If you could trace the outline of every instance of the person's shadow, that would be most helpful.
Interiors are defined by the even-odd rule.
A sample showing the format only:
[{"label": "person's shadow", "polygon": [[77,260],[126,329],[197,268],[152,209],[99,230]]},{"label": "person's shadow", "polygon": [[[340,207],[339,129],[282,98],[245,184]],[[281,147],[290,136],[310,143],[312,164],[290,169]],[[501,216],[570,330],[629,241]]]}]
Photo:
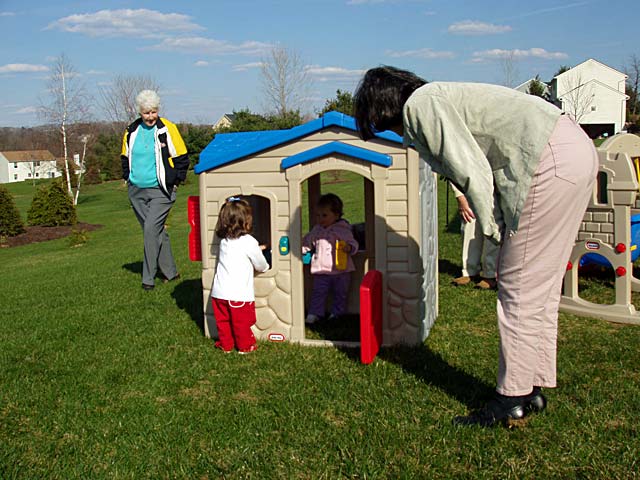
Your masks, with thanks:
[{"label": "person's shadow", "polygon": [[176,285],[171,294],[178,307],[188,313],[190,317],[200,330],[202,335],[204,335],[204,317],[202,307],[203,303],[202,292],[202,285],[200,277],[195,279],[185,279]]},{"label": "person's shadow", "polygon": [[380,359],[397,364],[406,372],[413,375],[428,385],[438,388],[467,406],[471,409],[479,408],[490,398],[494,395],[495,391],[493,386],[466,372],[457,367],[451,365],[442,358],[440,354],[431,350],[425,345],[414,346],[398,345],[400,346],[386,347],[381,349],[378,355]]}]

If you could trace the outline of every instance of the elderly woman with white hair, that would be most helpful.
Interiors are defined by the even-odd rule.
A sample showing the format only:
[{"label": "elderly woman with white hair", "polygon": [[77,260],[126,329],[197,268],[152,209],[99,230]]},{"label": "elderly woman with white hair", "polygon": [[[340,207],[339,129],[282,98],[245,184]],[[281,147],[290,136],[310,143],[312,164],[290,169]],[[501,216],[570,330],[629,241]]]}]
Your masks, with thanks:
[{"label": "elderly woman with white hair", "polygon": [[162,273],[165,282],[178,279],[179,275],[172,252],[169,237],[165,228],[165,222],[175,201],[178,184],[185,180],[189,164],[188,156],[185,144],[175,124],[159,116],[160,98],[156,92],[151,90],[143,90],[136,96],[136,105],[141,116],[128,126],[124,134],[121,157],[123,173],[123,178],[128,182],[128,195],[135,214],[143,230],[144,242],[144,257],[142,273],[142,286],[144,290],[154,290],[156,273]]}]

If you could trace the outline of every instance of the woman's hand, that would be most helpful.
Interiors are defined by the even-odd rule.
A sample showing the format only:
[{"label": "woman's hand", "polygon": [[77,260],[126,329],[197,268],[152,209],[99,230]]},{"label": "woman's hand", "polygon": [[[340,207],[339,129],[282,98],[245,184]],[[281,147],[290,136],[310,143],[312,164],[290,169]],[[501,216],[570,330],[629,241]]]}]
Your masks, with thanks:
[{"label": "woman's hand", "polygon": [[462,195],[456,198],[458,204],[458,210],[461,217],[464,222],[468,223],[475,220],[475,216],[469,205],[468,201],[464,195]]}]

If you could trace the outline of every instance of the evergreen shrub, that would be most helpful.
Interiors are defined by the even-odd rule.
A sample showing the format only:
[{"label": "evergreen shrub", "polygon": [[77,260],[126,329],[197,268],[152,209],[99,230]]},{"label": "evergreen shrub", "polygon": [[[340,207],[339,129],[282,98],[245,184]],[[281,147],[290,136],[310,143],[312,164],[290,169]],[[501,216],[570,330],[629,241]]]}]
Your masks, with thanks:
[{"label": "evergreen shrub", "polygon": [[27,214],[27,221],[29,225],[50,226],[56,226],[73,225],[77,223],[76,209],[71,198],[60,181],[56,181],[47,186],[43,186],[39,188],[34,196],[29,210]]},{"label": "evergreen shrub", "polygon": [[25,232],[25,227],[14,201],[13,197],[4,186],[0,185],[0,236],[12,237]]}]

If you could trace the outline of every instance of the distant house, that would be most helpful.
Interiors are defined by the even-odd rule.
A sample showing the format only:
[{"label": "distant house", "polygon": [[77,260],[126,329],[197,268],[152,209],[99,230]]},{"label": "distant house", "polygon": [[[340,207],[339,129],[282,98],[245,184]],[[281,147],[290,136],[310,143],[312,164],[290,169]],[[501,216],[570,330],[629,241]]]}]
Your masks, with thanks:
[{"label": "distant house", "polygon": [[536,80],[540,82],[544,88],[543,94],[545,98],[549,98],[550,92],[549,85],[536,78],[532,78],[514,88],[515,90],[523,92],[523,93],[530,94],[530,87]]},{"label": "distant house", "polygon": [[42,178],[53,178],[61,176],[61,172],[57,169],[56,160],[53,154],[47,150],[28,150],[26,151],[6,151],[0,152],[0,183],[9,183]]},{"label": "distant house", "polygon": [[573,117],[593,139],[604,134],[612,135],[620,132],[624,128],[626,111],[626,102],[629,97],[625,93],[626,74],[592,59],[590,59],[554,77],[550,84],[550,100],[565,112]]},{"label": "distant house", "polygon": [[218,130],[231,126],[233,122],[235,119],[235,115],[233,114],[225,114],[212,126],[213,130]]}]

